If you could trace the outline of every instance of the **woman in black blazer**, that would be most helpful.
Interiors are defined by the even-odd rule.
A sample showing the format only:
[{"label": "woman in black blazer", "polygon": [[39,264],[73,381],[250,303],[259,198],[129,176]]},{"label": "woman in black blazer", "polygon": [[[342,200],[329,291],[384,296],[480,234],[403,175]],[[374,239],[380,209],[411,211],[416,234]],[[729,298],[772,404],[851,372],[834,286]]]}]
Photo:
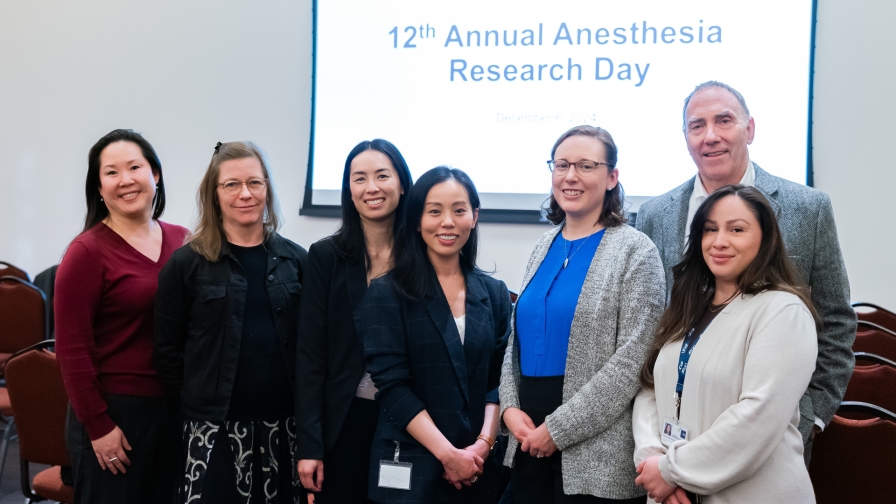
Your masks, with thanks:
[{"label": "woman in black blazer", "polygon": [[361,329],[368,367],[378,391],[381,408],[370,460],[369,498],[378,503],[494,503],[498,497],[501,461],[490,455],[498,429],[498,387],[502,360],[510,329],[511,302],[505,284],[483,273],[475,264],[478,236],[475,228],[479,209],[479,196],[467,175],[459,170],[440,167],[423,174],[409,194],[404,237],[397,243],[396,264],[391,273],[372,282],[360,311]]},{"label": "woman in black blazer", "polygon": [[370,280],[383,274],[391,267],[393,243],[400,227],[396,225],[396,216],[403,215],[405,196],[412,184],[411,174],[403,157],[396,147],[386,140],[361,141],[346,158],[342,186],[342,225],[337,233],[312,245],[309,251],[305,281],[305,294],[302,299],[296,365],[297,469],[304,488],[317,493],[315,502],[349,504],[367,502],[369,454],[379,410],[374,399],[375,389],[366,370],[355,317]]}]

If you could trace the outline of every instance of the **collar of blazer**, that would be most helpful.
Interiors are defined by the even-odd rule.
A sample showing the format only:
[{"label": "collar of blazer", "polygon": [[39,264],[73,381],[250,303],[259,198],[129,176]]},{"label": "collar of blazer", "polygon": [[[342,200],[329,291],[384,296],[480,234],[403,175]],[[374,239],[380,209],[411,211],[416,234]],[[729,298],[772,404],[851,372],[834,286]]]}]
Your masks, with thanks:
[{"label": "collar of blazer", "polygon": [[480,357],[488,342],[494,339],[494,334],[490,335],[484,332],[493,326],[489,321],[488,293],[478,273],[469,273],[465,275],[466,293],[465,313],[466,319],[464,342],[462,344],[450,306],[435,276],[435,271],[431,270],[433,282],[424,297],[430,318],[438,329],[446,346],[468,408],[470,407],[469,375],[467,370],[475,370]]},{"label": "collar of blazer", "polygon": [[[664,246],[659,247],[664,263],[675,264],[679,261],[684,252],[683,236],[685,236],[690,198],[695,186],[696,175],[677,188],[668,193],[669,197],[664,206],[662,212],[664,223],[672,223],[672,226],[663,225],[660,231],[662,237],[661,242]],[[760,168],[758,164],[753,163],[755,173],[754,186],[762,192],[768,200],[777,217],[780,218],[780,206],[777,200],[779,185],[779,179]]]}]

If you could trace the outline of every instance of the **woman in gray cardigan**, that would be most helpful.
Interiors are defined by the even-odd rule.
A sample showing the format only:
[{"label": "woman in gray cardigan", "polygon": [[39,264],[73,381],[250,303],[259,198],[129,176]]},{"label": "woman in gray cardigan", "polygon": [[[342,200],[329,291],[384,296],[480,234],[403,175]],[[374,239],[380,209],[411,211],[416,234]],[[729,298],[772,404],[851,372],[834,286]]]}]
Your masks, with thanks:
[{"label": "woman in gray cardigan", "polygon": [[513,320],[513,329],[503,363],[500,390],[502,430],[511,436],[504,463],[511,469],[511,483],[515,503],[645,503],[645,491],[634,484],[632,417],[632,401],[639,388],[638,373],[664,305],[665,282],[659,253],[649,238],[624,223],[623,192],[618,180],[616,145],[609,133],[599,127],[578,126],[561,135],[551,151],[552,191],[546,218],[560,226],[543,235],[530,257]]}]

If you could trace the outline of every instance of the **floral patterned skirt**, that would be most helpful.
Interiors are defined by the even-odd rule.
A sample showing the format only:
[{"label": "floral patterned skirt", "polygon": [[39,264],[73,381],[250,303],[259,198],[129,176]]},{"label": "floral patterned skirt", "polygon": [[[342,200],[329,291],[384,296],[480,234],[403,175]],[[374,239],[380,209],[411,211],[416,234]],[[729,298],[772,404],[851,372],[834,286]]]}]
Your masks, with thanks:
[{"label": "floral patterned skirt", "polygon": [[186,456],[183,502],[189,504],[299,504],[301,489],[291,456],[295,439],[295,418],[290,417],[269,421],[236,421],[214,422],[185,420],[183,434]]}]

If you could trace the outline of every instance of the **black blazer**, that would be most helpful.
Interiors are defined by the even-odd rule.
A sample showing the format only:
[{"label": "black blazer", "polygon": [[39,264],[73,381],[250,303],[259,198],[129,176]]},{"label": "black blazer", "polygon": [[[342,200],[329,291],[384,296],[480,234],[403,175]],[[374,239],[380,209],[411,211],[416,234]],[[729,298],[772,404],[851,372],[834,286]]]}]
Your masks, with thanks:
[{"label": "black blazer", "polygon": [[[400,295],[389,274],[373,281],[362,304],[360,319],[365,322],[361,330],[369,371],[378,390],[381,410],[371,454],[369,497],[377,502],[430,503],[445,501],[458,490],[442,478],[443,470],[441,463],[406,431],[407,424],[425,408],[441,432],[455,447],[462,448],[474,443],[482,428],[486,402],[498,404],[498,389],[503,358],[510,330],[511,301],[505,283],[483,274],[473,273],[466,275],[466,313],[465,340],[462,344],[448,303],[433,273],[433,281],[426,295],[416,301]],[[411,491],[378,488],[379,460],[393,460],[396,440],[400,442],[400,461],[413,463]],[[477,483],[463,490],[463,502],[496,502],[501,461],[493,456],[488,459],[485,472]]]},{"label": "black blazer", "polygon": [[296,378],[295,415],[297,423],[296,460],[307,459],[323,460],[335,444],[360,381],[365,371],[363,348],[357,332],[353,314],[357,313],[367,289],[367,274],[363,259],[347,259],[339,253],[332,238],[325,238],[310,246],[304,279],[304,293],[300,309],[299,336],[296,359]]}]

